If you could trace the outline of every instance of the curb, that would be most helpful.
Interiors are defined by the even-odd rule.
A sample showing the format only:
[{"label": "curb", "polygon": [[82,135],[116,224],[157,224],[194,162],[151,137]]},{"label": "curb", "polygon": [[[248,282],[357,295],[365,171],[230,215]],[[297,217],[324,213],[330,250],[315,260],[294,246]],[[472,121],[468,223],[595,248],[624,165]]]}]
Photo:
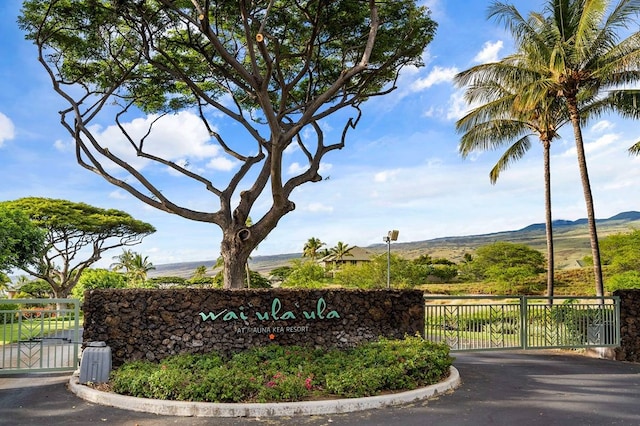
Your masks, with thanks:
[{"label": "curb", "polygon": [[80,398],[90,402],[114,407],[127,410],[170,416],[201,417],[265,417],[332,414],[352,412],[404,404],[432,398],[458,387],[461,382],[458,370],[451,365],[449,377],[440,383],[415,390],[392,394],[369,397],[316,401],[289,402],[279,403],[218,403],[175,401],[140,398],[99,391],[79,384],[79,378],[77,374],[72,375],[69,384],[70,391]]}]

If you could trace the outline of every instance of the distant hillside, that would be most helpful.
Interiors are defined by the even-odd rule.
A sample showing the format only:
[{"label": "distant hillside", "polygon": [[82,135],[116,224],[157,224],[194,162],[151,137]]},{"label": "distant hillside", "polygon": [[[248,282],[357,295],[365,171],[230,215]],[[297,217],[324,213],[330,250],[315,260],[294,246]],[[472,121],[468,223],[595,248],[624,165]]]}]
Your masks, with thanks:
[{"label": "distant hillside", "polygon": [[[605,225],[608,223],[620,221],[635,221],[640,220],[640,212],[632,211],[620,213],[607,219],[596,219],[596,225]],[[552,221],[552,225],[555,230],[561,227],[581,225],[587,224],[587,219],[579,219],[575,221],[559,220]],[[520,231],[544,230],[546,225],[542,222],[537,224],[533,224],[521,229]]]},{"label": "distant hillside", "polygon": [[[424,254],[436,257],[446,258],[456,262],[461,260],[465,253],[472,253],[479,247],[497,241],[505,241],[524,244],[546,253],[545,223],[529,225],[519,230],[468,236],[445,237],[413,242],[393,243],[391,247],[393,253],[412,259]],[[573,221],[559,220],[553,221],[555,258],[557,269],[566,269],[578,267],[577,261],[591,254],[586,218]],[[598,237],[602,237],[615,233],[628,232],[633,229],[640,229],[640,212],[631,211],[620,213],[607,219],[597,219]],[[190,277],[198,266],[206,266],[208,270],[216,263],[214,259],[205,261],[160,265],[156,265],[156,270],[150,272],[149,276],[175,276]],[[249,262],[252,269],[265,274],[276,267],[289,265],[292,259],[301,258],[301,252],[268,256],[254,256]],[[382,243],[365,247],[375,253],[386,253],[387,245]]]}]

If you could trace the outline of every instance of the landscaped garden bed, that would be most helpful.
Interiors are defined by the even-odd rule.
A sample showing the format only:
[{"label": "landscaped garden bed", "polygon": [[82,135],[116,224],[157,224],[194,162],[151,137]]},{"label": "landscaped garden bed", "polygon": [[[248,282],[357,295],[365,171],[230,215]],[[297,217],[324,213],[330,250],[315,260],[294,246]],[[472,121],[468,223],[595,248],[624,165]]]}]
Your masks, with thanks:
[{"label": "landscaped garden bed", "polygon": [[106,386],[101,384],[100,389],[137,397],[184,401],[221,402],[275,402],[362,397],[415,389],[440,382],[447,377],[453,360],[446,345],[432,343],[418,336],[401,339],[381,339],[349,349],[337,350],[316,349],[300,346],[282,346],[275,344],[263,347],[257,347],[234,355],[227,360],[214,353],[202,355],[184,354],[166,358],[160,362],[140,361],[127,362],[112,372],[110,381]]}]

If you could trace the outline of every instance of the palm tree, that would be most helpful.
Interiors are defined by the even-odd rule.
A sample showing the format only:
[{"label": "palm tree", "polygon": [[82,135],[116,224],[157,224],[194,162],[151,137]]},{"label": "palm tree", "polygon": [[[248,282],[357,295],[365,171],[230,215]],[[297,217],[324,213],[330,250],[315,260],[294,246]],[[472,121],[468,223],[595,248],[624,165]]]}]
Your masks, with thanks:
[{"label": "palm tree", "polygon": [[546,239],[547,249],[547,296],[551,299],[554,293],[554,257],[551,202],[550,148],[552,140],[558,136],[557,129],[567,122],[567,114],[563,104],[550,97],[542,99],[540,104],[531,109],[520,108],[519,95],[522,88],[538,77],[522,60],[528,58],[517,58],[513,60],[509,57],[499,62],[480,65],[458,74],[455,79],[459,85],[468,86],[464,97],[470,104],[481,103],[456,123],[457,130],[463,134],[458,150],[465,159],[472,152],[498,149],[508,144],[507,149],[490,172],[490,182],[495,184],[501,172],[523,156],[531,147],[530,134],[537,135],[543,147]]},{"label": "palm tree", "polygon": [[204,265],[200,265],[195,269],[192,277],[190,278],[193,279],[202,279],[206,277],[206,273],[207,267]]},{"label": "palm tree", "polygon": [[135,283],[144,283],[147,278],[147,274],[150,270],[154,270],[155,266],[148,260],[148,256],[143,256],[138,253],[134,253],[134,255],[129,269],[128,270],[128,275],[131,281]]},{"label": "palm tree", "polygon": [[318,256],[320,248],[326,244],[319,239],[311,236],[305,244],[303,250],[302,257],[307,257],[313,260],[315,260]]},{"label": "palm tree", "polygon": [[8,275],[0,271],[0,292],[4,291],[9,289],[9,284],[11,284],[11,280]]},{"label": "palm tree", "polygon": [[118,261],[110,266],[115,271],[123,269],[125,270],[125,275],[128,277],[129,281],[135,285],[146,281],[148,271],[155,269],[155,266],[149,261],[148,256],[143,256],[139,253],[124,249],[122,254],[113,258]]},{"label": "palm tree", "polygon": [[342,261],[345,256],[353,256],[350,252],[354,247],[339,241],[335,246],[329,249],[330,254],[334,257],[334,261]]},{"label": "palm tree", "polygon": [[334,266],[331,274],[335,277],[335,273],[339,263],[341,263],[345,256],[353,256],[350,252],[354,247],[339,241],[336,245],[328,250],[328,255],[332,257]]},{"label": "palm tree", "polygon": [[[531,13],[528,19],[524,19],[513,6],[497,2],[491,6],[489,16],[504,22],[513,35],[518,47],[517,55],[532,57],[537,61],[529,63],[541,77],[520,93],[520,100],[523,109],[531,109],[540,103],[543,98],[553,96],[565,103],[573,129],[578,162],[585,200],[596,284],[596,295],[602,296],[604,291],[593,200],[585,154],[581,126],[590,114],[598,114],[602,109],[585,110],[581,107],[606,93],[611,100],[624,91],[622,85],[635,82],[639,79],[638,62],[640,55],[640,33],[636,32],[618,43],[618,29],[627,27],[640,11],[640,3],[636,0],[620,0],[615,6],[610,8],[611,0],[594,1],[578,0],[548,0],[543,14]],[[602,108],[626,111],[613,102],[599,104]]]},{"label": "palm tree", "polygon": [[134,253],[132,250],[124,249],[120,255],[111,258],[116,261],[109,266],[114,271],[119,272],[117,271],[123,270],[127,271],[132,263],[134,255]]}]

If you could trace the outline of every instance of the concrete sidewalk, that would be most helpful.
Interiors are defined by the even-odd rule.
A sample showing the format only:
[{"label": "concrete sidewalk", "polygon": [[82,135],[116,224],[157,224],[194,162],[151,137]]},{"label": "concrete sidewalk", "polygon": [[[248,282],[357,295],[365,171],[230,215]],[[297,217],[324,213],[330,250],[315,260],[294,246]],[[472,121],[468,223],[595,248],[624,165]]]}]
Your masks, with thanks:
[{"label": "concrete sidewalk", "polygon": [[113,425],[257,425],[401,425],[413,426],[430,424],[439,426],[532,425],[640,425],[640,365],[585,357],[565,352],[513,351],[496,352],[455,353],[455,366],[459,371],[462,383],[456,390],[434,399],[392,407],[368,410],[350,413],[303,416],[220,418],[165,416],[113,408],[83,400],[68,391],[69,374],[63,374],[0,376],[0,425],[88,425],[98,423]]}]

